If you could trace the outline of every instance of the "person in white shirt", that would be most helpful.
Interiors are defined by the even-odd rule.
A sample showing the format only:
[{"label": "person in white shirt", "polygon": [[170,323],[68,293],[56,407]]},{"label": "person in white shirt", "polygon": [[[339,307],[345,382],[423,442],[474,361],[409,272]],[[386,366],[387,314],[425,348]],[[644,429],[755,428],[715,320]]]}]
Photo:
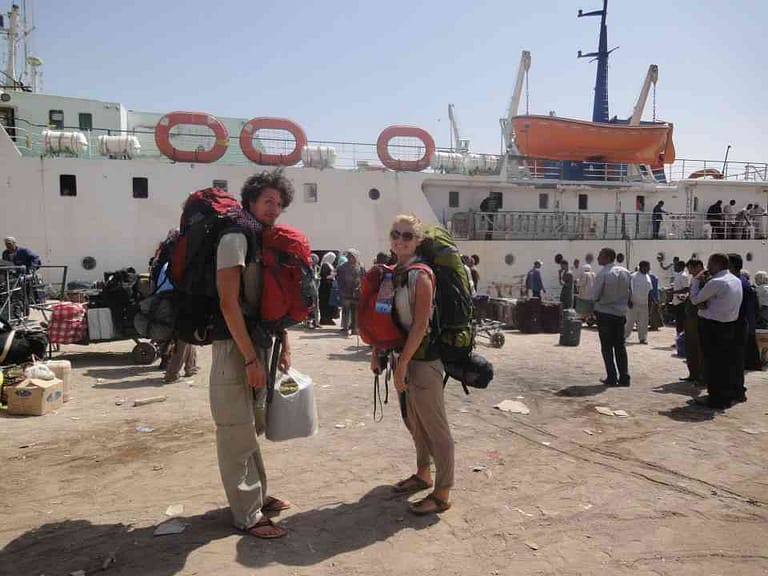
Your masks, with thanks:
[{"label": "person in white shirt", "polygon": [[636,323],[640,344],[647,344],[647,339],[649,324],[649,295],[652,289],[652,282],[649,273],[651,264],[647,261],[640,261],[638,271],[632,273],[630,277],[630,297],[628,305],[627,322],[625,328],[625,338],[629,338]]},{"label": "person in white shirt", "polygon": [[630,275],[627,269],[615,263],[616,254],[613,249],[603,248],[598,255],[598,262],[602,267],[595,280],[590,299],[595,300],[595,310],[598,322],[598,328],[602,354],[606,370],[606,379],[601,382],[608,386],[630,386],[630,380],[624,334],[630,291]]},{"label": "person in white shirt", "polygon": [[672,281],[672,287],[673,297],[670,305],[674,312],[676,331],[677,335],[684,331],[685,313],[685,303],[690,287],[691,278],[686,272],[686,263],[683,261],[676,261],[674,268],[674,273]]},{"label": "person in white shirt", "polygon": [[736,202],[732,199],[728,204],[723,207],[723,218],[725,223],[726,235],[726,239],[733,239],[734,237],[735,220],[736,210],[735,206]]},{"label": "person in white shirt", "polygon": [[729,272],[729,260],[726,254],[717,253],[710,256],[706,270],[697,276],[698,282],[693,283],[690,290],[691,303],[698,306],[699,325],[703,358],[703,373],[709,396],[696,401],[712,409],[726,409],[736,402],[744,401],[737,393],[738,372],[742,369],[742,364],[738,360],[738,355],[742,349],[738,333],[738,322],[743,293],[741,280]]}]

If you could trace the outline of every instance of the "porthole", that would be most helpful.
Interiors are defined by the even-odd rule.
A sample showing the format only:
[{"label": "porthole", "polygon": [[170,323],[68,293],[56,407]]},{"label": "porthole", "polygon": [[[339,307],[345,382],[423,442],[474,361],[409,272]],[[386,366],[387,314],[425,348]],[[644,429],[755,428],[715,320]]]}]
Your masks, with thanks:
[{"label": "porthole", "polygon": [[371,188],[368,193],[368,195],[370,199],[375,201],[379,199],[381,195],[381,194],[379,190],[375,188]]},{"label": "porthole", "polygon": [[82,267],[86,270],[93,270],[96,266],[96,261],[95,257],[87,256],[82,259],[81,263]]},{"label": "porthole", "polygon": [[749,263],[750,262],[753,260],[753,255],[751,252],[747,252],[746,255],[746,259]]},{"label": "porthole", "polygon": [[514,255],[510,253],[505,256],[504,260],[507,265],[511,266],[513,265],[515,261],[515,257]]}]

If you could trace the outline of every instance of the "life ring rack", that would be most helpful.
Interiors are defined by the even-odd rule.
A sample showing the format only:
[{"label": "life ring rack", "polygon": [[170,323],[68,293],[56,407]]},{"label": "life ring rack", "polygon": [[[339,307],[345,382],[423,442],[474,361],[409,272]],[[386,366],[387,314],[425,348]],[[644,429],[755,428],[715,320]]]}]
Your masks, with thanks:
[{"label": "life ring rack", "polygon": [[698,170],[689,175],[687,179],[697,179],[702,178],[711,177],[716,180],[723,179],[723,175],[719,169],[713,168],[708,168],[704,169]]},{"label": "life ring rack", "polygon": [[[200,112],[175,111],[164,115],[155,126],[155,142],[158,149],[163,155],[176,162],[207,163],[217,162],[226,152],[229,145],[229,135],[227,129],[219,119],[212,115]],[[193,125],[206,126],[214,133],[215,139],[214,145],[210,149],[183,150],[177,149],[170,141],[170,130],[177,125]]]},{"label": "life ring rack", "polygon": [[[421,128],[413,126],[397,125],[393,125],[384,129],[380,134],[377,140],[377,153],[380,160],[387,168],[399,171],[421,171],[429,167],[431,159],[435,152],[435,142],[431,135],[425,130]],[[396,137],[410,137],[418,139],[422,142],[425,148],[423,156],[417,160],[401,160],[393,158],[389,152],[388,146],[390,141]]]},{"label": "life ring rack", "polygon": [[[307,144],[307,137],[302,127],[294,121],[285,118],[265,117],[257,117],[247,121],[240,132],[239,143],[241,150],[246,157],[258,165],[283,166],[290,166],[298,163],[301,159],[302,152]],[[256,131],[262,129],[284,130],[288,132],[295,138],[295,148],[287,155],[266,153],[256,149],[253,142]]]}]

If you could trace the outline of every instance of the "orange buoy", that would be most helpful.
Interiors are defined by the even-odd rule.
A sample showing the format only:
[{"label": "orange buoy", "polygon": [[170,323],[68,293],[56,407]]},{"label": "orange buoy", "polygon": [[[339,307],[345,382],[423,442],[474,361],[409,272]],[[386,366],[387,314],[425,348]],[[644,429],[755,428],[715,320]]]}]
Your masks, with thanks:
[{"label": "orange buoy", "polygon": [[[212,115],[200,112],[193,112],[176,111],[167,114],[160,119],[155,128],[155,141],[160,152],[173,161],[184,162],[211,163],[220,159],[227,151],[229,144],[229,136],[225,126],[219,119]],[[170,130],[177,125],[196,125],[205,126],[214,132],[215,142],[213,146],[206,150],[179,150],[170,143]]]},{"label": "orange buoy", "polygon": [[[435,151],[435,144],[431,135],[425,130],[418,127],[399,125],[393,125],[384,129],[379,136],[377,142],[377,149],[378,157],[385,166],[393,170],[406,171],[421,171],[429,166],[431,158]],[[419,139],[424,145],[425,149],[424,155],[419,160],[401,160],[393,158],[389,152],[388,147],[390,140],[396,137],[410,137]]]},{"label": "orange buoy", "polygon": [[688,176],[688,179],[695,179],[702,178],[711,177],[716,180],[723,179],[723,175],[718,169],[712,168],[708,168],[695,171]]},{"label": "orange buoy", "polygon": [[[239,140],[240,147],[244,155],[253,162],[261,165],[288,166],[296,164],[301,158],[302,151],[307,144],[307,137],[302,127],[292,120],[281,118],[258,117],[250,120],[244,125],[240,133]],[[256,131],[262,129],[285,130],[295,138],[295,146],[292,152],[286,155],[265,153],[256,149],[253,142]]]}]

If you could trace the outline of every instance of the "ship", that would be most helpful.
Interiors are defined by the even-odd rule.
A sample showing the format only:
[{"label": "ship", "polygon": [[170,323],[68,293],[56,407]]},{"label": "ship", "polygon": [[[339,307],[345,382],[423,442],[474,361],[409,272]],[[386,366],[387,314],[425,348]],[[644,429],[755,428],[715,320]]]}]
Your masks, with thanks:
[{"label": "ship", "polygon": [[[464,254],[479,256],[480,291],[496,297],[519,297],[525,274],[535,260],[544,260],[544,282],[557,294],[559,261],[593,263],[601,247],[613,247],[630,269],[647,259],[655,273],[665,279],[672,258],[704,257],[713,252],[739,252],[749,270],[768,269],[765,209],[768,204],[768,167],[767,163],[688,160],[675,155],[671,122],[640,121],[651,86],[655,86],[658,67],[651,65],[630,119],[608,118],[606,2],[601,9],[579,15],[601,17],[599,50],[589,55],[598,61],[593,121],[519,114],[521,94],[531,63],[531,53],[523,50],[508,110],[500,122],[506,146],[500,154],[477,154],[459,131],[455,108],[448,106],[453,129],[449,146],[438,146],[427,131],[415,126],[383,126],[370,144],[321,140],[305,133],[299,119],[275,118],[260,110],[244,118],[219,117],[215,111],[134,111],[122,103],[42,93],[39,88],[42,58],[18,49],[35,28],[16,4],[0,21],[8,52],[0,90],[0,189],[3,199],[0,232],[39,253],[45,265],[65,274],[65,282],[101,280],[106,272],[129,266],[144,271],[159,242],[178,224],[181,205],[191,191],[215,185],[237,194],[244,180],[258,171],[281,167],[294,185],[297,196],[281,221],[304,230],[316,252],[358,248],[366,265],[388,245],[388,230],[395,214],[412,212],[426,223],[447,226]],[[720,234],[707,218],[708,207],[718,200],[733,202],[737,212],[752,204],[751,225]],[[651,208],[664,200],[664,220],[655,228]],[[485,199],[493,199],[494,211],[483,211]]]}]

